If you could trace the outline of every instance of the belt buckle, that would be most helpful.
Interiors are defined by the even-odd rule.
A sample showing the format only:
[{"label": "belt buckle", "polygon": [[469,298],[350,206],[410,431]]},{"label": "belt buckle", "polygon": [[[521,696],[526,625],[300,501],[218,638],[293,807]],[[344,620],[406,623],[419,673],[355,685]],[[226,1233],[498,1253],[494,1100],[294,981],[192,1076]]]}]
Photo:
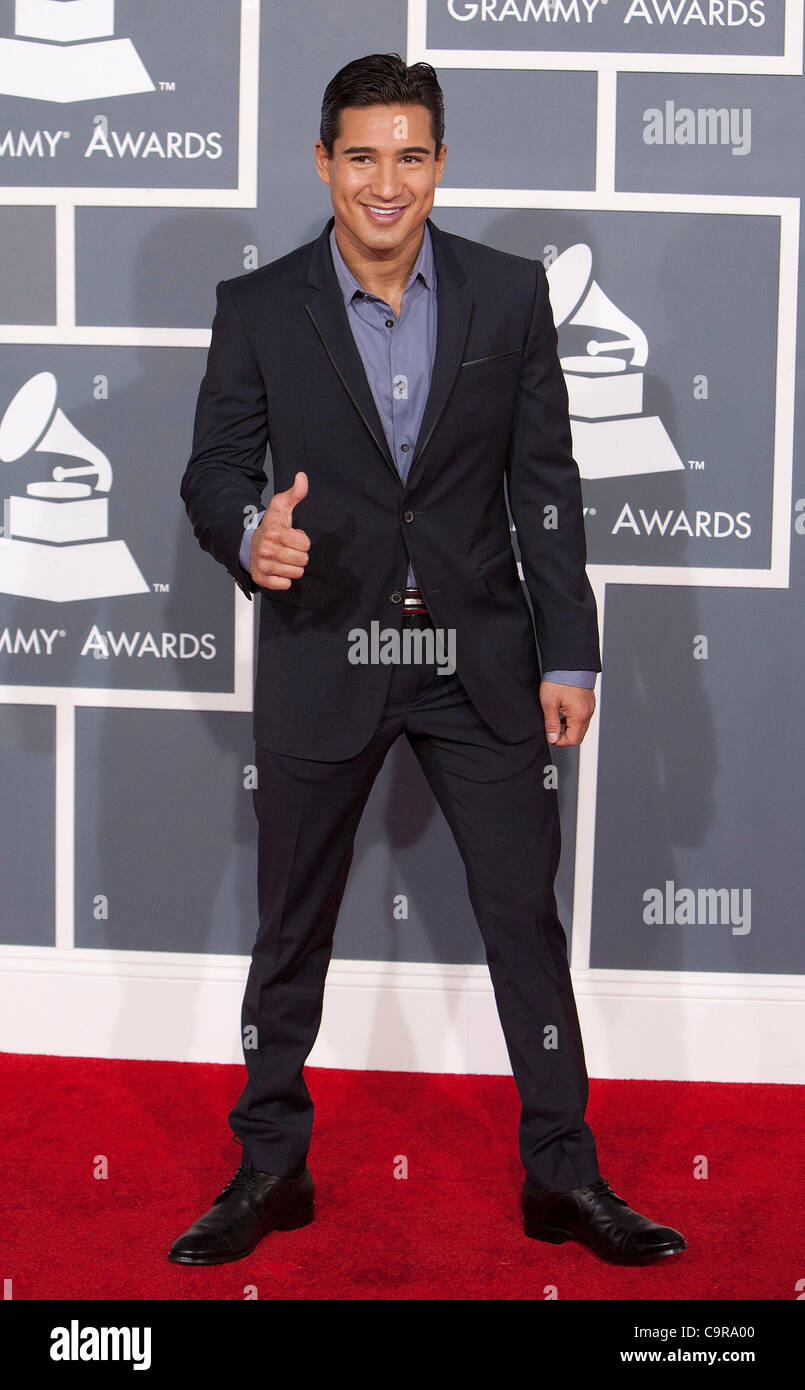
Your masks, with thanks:
[{"label": "belt buckle", "polygon": [[406,589],[404,599],[404,612],[413,615],[426,615],[428,611],[421,594],[420,589]]}]

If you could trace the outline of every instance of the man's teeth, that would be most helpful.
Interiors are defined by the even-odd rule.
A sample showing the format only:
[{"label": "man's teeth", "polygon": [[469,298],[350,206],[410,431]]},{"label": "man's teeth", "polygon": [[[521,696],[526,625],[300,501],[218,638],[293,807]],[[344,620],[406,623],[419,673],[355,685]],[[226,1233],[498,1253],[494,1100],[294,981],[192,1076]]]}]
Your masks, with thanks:
[{"label": "man's teeth", "polygon": [[373,207],[372,205],[368,205],[370,210],[381,215],[392,215],[402,210],[401,208],[395,208],[389,209]]}]

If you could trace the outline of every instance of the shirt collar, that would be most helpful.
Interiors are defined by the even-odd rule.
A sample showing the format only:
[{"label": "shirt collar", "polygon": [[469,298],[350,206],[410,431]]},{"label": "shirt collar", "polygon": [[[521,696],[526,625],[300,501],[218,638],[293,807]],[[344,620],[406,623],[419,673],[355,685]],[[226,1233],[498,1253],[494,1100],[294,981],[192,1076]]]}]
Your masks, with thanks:
[{"label": "shirt collar", "polygon": [[[345,261],[338,247],[334,225],[329,238],[334,266],[346,307],[351,302],[356,292],[367,293],[359,283]],[[435,270],[431,234],[426,221],[420,251],[405,288],[407,290],[419,276],[428,289],[432,289],[435,284]]]}]

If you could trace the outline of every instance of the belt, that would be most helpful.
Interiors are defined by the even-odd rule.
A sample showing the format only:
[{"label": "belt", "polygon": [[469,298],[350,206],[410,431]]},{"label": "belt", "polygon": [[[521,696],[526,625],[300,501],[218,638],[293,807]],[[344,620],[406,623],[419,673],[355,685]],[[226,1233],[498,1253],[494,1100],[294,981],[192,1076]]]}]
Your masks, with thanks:
[{"label": "belt", "polygon": [[404,612],[407,614],[427,614],[428,610],[425,604],[419,588],[406,588],[404,600]]}]

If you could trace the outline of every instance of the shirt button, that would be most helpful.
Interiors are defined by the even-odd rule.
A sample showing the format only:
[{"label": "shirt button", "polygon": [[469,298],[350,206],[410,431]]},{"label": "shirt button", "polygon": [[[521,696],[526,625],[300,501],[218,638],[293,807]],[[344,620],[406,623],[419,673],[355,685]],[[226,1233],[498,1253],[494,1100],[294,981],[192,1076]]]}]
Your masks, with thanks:
[{"label": "shirt button", "polygon": [[394,325],[394,319],[385,319],[385,326],[388,328],[392,328]]},{"label": "shirt button", "polygon": [[407,523],[412,522],[414,518],[414,512],[411,510],[406,510],[403,514],[403,520]]},{"label": "shirt button", "polygon": [[401,451],[405,453],[409,452],[410,446],[408,443],[403,443],[401,446]]},{"label": "shirt button", "polygon": [[402,602],[403,594],[399,591],[395,591],[389,594],[389,601],[395,604]]}]

